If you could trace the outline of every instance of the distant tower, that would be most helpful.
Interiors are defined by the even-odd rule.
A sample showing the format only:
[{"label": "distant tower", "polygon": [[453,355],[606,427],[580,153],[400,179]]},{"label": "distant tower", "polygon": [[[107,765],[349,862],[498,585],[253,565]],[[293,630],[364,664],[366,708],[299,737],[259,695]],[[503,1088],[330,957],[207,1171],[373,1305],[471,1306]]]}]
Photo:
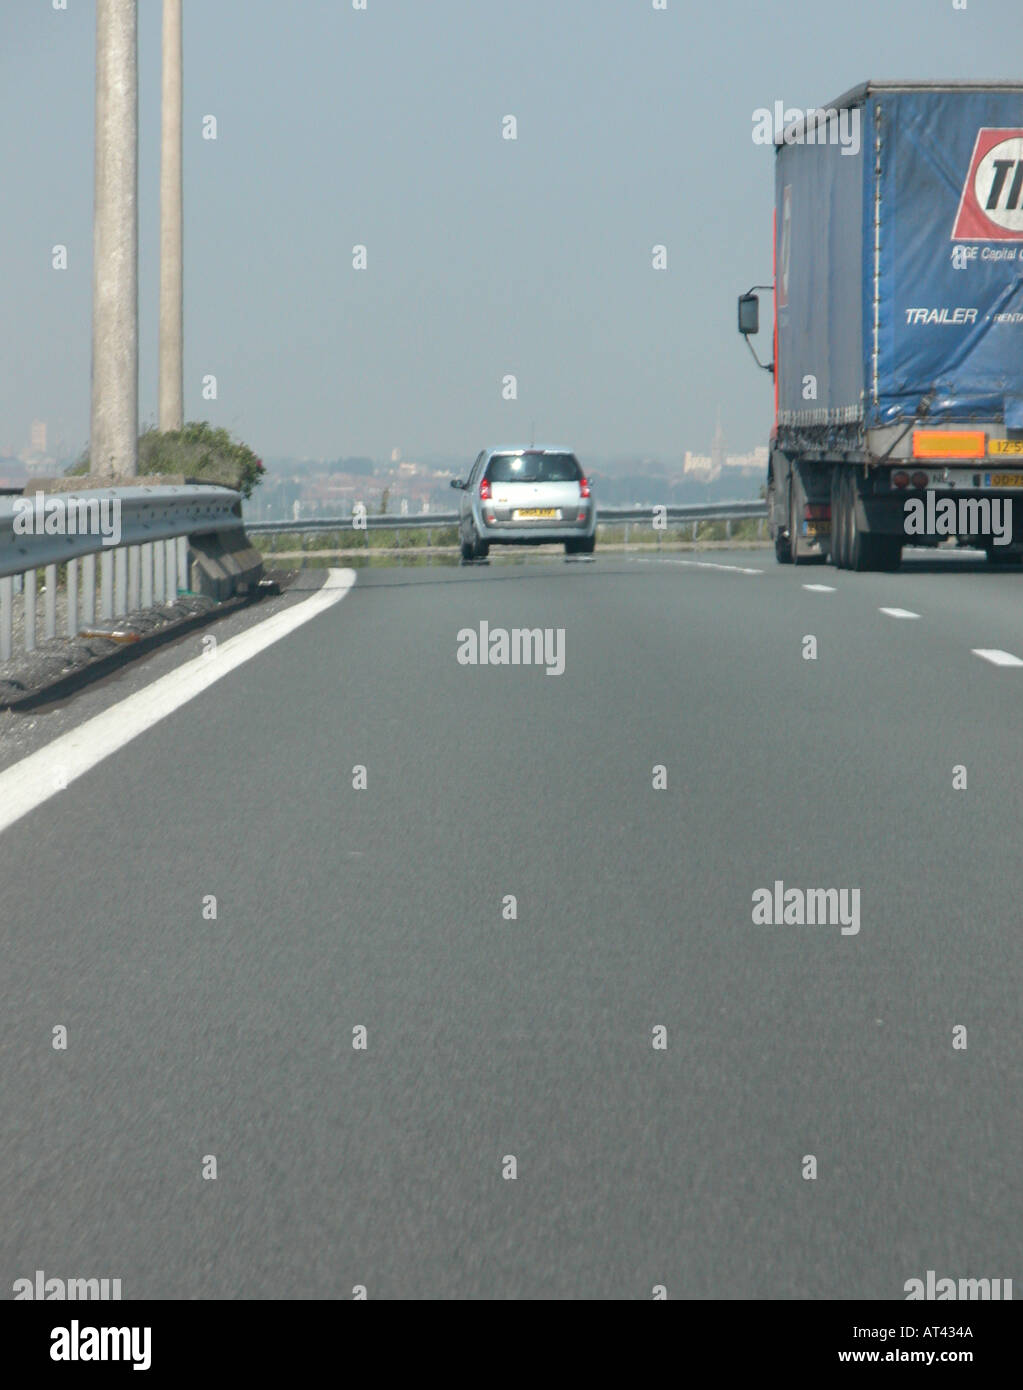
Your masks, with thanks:
[{"label": "distant tower", "polygon": [[31,442],[30,446],[33,453],[45,454],[47,446],[47,425],[44,421],[34,420],[31,425],[30,438]]},{"label": "distant tower", "polygon": [[718,407],[717,424],[711,450],[712,466],[716,469],[723,468],[725,461],[725,447],[724,436],[721,422],[720,407]]}]

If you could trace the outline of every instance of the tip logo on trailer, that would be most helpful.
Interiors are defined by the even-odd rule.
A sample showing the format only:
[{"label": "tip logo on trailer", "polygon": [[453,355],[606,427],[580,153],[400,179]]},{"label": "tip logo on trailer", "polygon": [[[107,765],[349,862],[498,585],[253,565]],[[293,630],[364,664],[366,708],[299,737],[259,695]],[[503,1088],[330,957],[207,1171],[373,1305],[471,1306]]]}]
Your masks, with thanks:
[{"label": "tip logo on trailer", "polygon": [[1023,128],[981,128],[978,132],[952,235],[952,240],[983,240],[990,241],[1023,240]]}]

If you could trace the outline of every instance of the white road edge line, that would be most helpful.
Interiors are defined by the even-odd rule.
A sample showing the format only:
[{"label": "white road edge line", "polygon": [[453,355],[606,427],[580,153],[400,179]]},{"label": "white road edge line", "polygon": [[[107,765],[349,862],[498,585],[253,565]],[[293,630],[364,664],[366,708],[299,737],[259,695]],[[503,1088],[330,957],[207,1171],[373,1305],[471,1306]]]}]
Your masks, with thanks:
[{"label": "white road edge line", "polygon": [[920,615],[914,612],[900,608],[880,607],[880,612],[894,618],[901,619],[918,619]]},{"label": "white road edge line", "polygon": [[53,741],[0,773],[0,834],[93,767],[229,673],[344,598],[356,582],[356,571],[349,569],[329,569],[325,584],[306,600],[276,614],[219,645],[214,656],[199,655]]},{"label": "white road edge line", "polygon": [[996,666],[1005,667],[1023,667],[1023,660],[1008,652],[998,649],[971,649],[972,653]]},{"label": "white road edge line", "polygon": [[832,593],[836,591],[835,587],[822,584],[803,584],[803,589],[812,592]]}]

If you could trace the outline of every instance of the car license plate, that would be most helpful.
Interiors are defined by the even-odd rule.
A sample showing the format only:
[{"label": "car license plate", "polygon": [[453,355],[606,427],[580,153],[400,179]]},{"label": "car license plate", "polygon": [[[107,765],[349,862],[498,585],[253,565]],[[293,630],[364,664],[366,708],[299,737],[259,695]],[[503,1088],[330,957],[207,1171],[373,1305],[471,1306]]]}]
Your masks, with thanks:
[{"label": "car license plate", "polygon": [[993,488],[1012,488],[1023,487],[1023,474],[1013,473],[994,473],[990,475],[990,486]]},{"label": "car license plate", "polygon": [[1018,455],[1023,456],[1023,440],[1006,440],[989,440],[989,455]]},{"label": "car license plate", "polygon": [[516,509],[513,514],[513,519],[560,519],[560,511],[556,509],[547,509],[534,508],[530,509]]}]

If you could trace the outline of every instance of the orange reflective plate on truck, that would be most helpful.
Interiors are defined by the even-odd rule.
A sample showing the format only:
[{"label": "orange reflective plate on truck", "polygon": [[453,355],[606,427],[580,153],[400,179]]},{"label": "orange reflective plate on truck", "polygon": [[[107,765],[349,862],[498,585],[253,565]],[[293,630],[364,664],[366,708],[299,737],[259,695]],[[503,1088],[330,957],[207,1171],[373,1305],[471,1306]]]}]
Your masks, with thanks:
[{"label": "orange reflective plate on truck", "polygon": [[913,458],[976,458],[985,456],[986,434],[982,431],[965,431],[959,432],[932,430],[915,430],[913,436]]}]

